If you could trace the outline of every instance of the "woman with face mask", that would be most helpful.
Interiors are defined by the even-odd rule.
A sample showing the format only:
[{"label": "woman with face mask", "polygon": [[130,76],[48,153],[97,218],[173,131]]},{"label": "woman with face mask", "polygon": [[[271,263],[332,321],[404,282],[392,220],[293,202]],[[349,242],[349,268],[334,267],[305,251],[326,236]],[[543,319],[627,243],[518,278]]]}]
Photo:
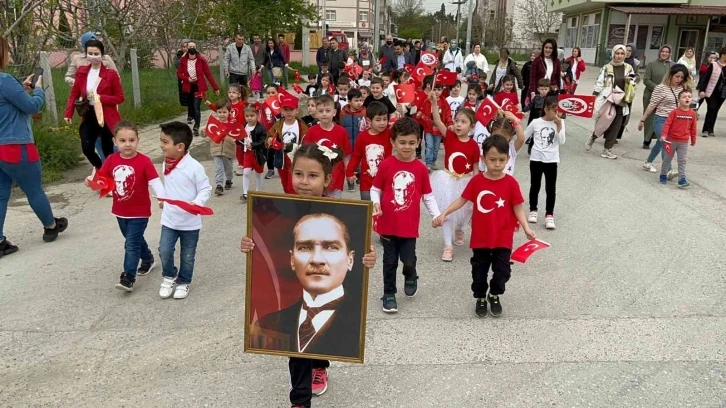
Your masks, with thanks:
[{"label": "woman with face mask", "polygon": [[177,71],[177,76],[182,82],[182,91],[187,94],[188,106],[188,117],[193,118],[193,132],[195,137],[199,137],[199,130],[201,119],[201,104],[208,89],[205,79],[209,81],[216,94],[219,95],[219,87],[211,73],[208,63],[204,57],[198,53],[195,42],[189,41],[187,45],[187,53],[181,57]]}]

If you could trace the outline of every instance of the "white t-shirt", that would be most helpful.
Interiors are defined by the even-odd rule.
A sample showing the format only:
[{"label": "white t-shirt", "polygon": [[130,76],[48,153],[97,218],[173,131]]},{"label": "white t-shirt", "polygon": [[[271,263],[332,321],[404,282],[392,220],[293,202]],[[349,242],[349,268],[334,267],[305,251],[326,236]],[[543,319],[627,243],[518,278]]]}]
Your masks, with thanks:
[{"label": "white t-shirt", "polygon": [[543,58],[546,68],[545,78],[550,80],[553,72],[553,63],[552,59],[548,58]]},{"label": "white t-shirt", "polygon": [[358,85],[361,86],[363,86],[370,87],[371,83],[371,80],[358,79]]},{"label": "white t-shirt", "polygon": [[450,107],[452,120],[455,118],[456,113],[459,108],[464,102],[465,98],[462,96],[456,97],[450,96],[446,98],[446,100]]},{"label": "white t-shirt", "polygon": [[[89,71],[86,84],[86,94],[90,96],[90,95],[95,93],[96,89],[96,81],[98,80],[100,73],[100,66],[99,69],[95,69],[91,68]],[[89,103],[92,107],[95,102],[93,98],[89,98]]]},{"label": "white t-shirt", "polygon": [[[246,143],[249,141],[251,144],[251,138],[250,136],[255,127],[248,124],[245,127],[245,128],[247,135],[244,139],[244,142]],[[244,152],[248,151],[246,145],[243,145],[243,150]]]},{"label": "white t-shirt", "polygon": [[299,143],[299,134],[300,132],[298,123],[297,121],[291,125],[287,125],[287,124],[283,122],[282,131],[282,140],[284,144],[291,143]]},{"label": "white t-shirt", "polygon": [[563,120],[561,132],[557,133],[554,121],[547,121],[542,118],[537,118],[532,121],[525,131],[525,140],[532,138],[534,142],[532,148],[530,157],[530,161],[536,161],[546,163],[560,163],[559,146],[565,143],[565,125]]},{"label": "white t-shirt", "polygon": [[[479,164],[479,170],[482,172],[486,172],[486,167],[484,163],[484,155],[482,149],[482,142],[491,135],[490,134],[487,128],[479,122],[477,122],[474,129],[473,137],[480,149],[482,159]],[[504,173],[514,176],[515,165],[518,152],[515,147],[515,139],[514,135],[510,140],[509,149],[509,160],[504,170]]]}]

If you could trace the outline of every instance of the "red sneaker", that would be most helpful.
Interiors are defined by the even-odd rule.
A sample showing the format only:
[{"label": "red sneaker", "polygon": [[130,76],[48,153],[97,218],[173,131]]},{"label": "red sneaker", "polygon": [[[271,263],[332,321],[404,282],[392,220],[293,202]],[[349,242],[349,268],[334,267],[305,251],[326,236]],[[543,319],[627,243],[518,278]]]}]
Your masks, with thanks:
[{"label": "red sneaker", "polygon": [[314,368],[313,371],[312,387],[312,391],[315,396],[319,396],[326,392],[328,379],[327,372],[327,368]]}]

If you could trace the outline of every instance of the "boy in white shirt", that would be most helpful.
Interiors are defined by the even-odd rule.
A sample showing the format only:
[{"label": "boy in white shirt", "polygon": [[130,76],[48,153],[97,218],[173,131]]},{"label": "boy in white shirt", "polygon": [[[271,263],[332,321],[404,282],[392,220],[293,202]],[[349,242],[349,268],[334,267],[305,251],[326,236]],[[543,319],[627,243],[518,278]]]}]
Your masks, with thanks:
[{"label": "boy in white shirt", "polygon": [[457,80],[454,86],[450,90],[450,96],[446,98],[446,100],[450,107],[451,113],[452,118],[456,117],[456,113],[459,108],[464,102],[465,98],[462,96],[460,96],[461,86],[462,85],[460,80]]},{"label": "boy in white shirt", "polygon": [[[160,298],[167,298],[173,295],[174,299],[183,299],[187,297],[192,279],[197,244],[202,223],[200,215],[193,215],[174,205],[166,204],[163,208],[161,219],[162,228],[159,247],[159,252],[162,264],[163,281],[159,292]],[[176,121],[161,125],[161,146],[165,159],[163,169],[166,198],[188,202],[202,207],[211,196],[212,188],[203,166],[188,153],[193,138],[191,130],[186,124]],[[178,270],[173,263],[176,241],[180,241],[180,265]]]}]

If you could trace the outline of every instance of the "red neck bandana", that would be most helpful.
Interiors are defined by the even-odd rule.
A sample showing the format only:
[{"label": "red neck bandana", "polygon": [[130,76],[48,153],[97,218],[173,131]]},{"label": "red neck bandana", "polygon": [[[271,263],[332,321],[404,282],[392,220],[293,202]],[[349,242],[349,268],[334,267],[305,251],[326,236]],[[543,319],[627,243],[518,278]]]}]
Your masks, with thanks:
[{"label": "red neck bandana", "polygon": [[164,175],[168,175],[172,170],[174,170],[179,163],[184,157],[183,155],[182,157],[177,159],[165,158],[165,162]]}]

